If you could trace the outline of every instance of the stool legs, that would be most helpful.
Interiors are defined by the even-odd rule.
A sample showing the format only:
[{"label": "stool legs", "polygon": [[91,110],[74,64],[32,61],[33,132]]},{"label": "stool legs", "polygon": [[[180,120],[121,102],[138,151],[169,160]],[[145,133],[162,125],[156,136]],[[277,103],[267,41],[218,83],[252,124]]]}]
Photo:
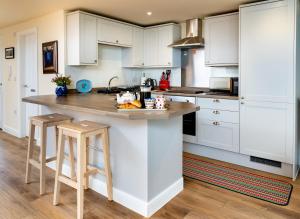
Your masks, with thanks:
[{"label": "stool legs", "polygon": [[75,171],[74,156],[74,150],[73,141],[72,137],[68,137],[69,151],[69,155],[70,171],[70,177],[71,179],[75,178]]},{"label": "stool legs", "polygon": [[[86,150],[84,150],[84,154],[83,156],[84,162],[83,160],[84,170],[86,174],[88,172],[89,156],[89,137],[87,137],[86,140]],[[89,175],[87,174],[84,179],[84,188],[87,189],[88,189],[89,183]]]},{"label": "stool legs", "polygon": [[28,148],[27,157],[26,166],[26,170],[25,183],[29,183],[29,180],[31,172],[31,168],[30,159],[32,159],[33,155],[34,140],[35,132],[35,126],[30,121],[29,133]]},{"label": "stool legs", "polygon": [[84,157],[86,149],[86,139],[83,135],[79,135],[77,139],[77,184],[77,219],[81,219],[83,218],[84,202],[84,179],[85,165],[81,165],[83,164],[85,159]]},{"label": "stool legs", "polygon": [[112,177],[110,163],[110,152],[109,147],[108,130],[106,129],[104,129],[104,133],[102,135],[103,150],[105,171],[106,179],[107,188],[108,200],[111,201],[112,201],[113,192],[112,191]]},{"label": "stool legs", "polygon": [[62,134],[62,130],[59,130],[58,146],[57,157],[57,167],[55,177],[54,197],[53,204],[56,205],[59,203],[60,195],[60,185],[59,176],[61,176],[62,172],[62,168],[64,157],[64,138]]},{"label": "stool legs", "polygon": [[41,133],[40,140],[41,138],[40,153],[40,195],[44,194],[45,192],[45,180],[46,162],[46,149],[47,133],[47,129],[46,127],[42,127],[41,129]]}]

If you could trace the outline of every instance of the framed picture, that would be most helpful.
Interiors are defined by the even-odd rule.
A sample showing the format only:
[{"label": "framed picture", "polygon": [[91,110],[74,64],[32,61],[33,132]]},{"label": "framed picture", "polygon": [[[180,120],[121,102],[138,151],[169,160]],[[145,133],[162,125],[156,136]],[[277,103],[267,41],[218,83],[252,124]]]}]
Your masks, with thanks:
[{"label": "framed picture", "polygon": [[14,59],[14,47],[8,47],[10,48],[5,48],[5,59]]},{"label": "framed picture", "polygon": [[50,41],[52,42],[47,42],[42,44],[43,60],[43,73],[45,74],[49,74],[58,73],[58,41]]}]

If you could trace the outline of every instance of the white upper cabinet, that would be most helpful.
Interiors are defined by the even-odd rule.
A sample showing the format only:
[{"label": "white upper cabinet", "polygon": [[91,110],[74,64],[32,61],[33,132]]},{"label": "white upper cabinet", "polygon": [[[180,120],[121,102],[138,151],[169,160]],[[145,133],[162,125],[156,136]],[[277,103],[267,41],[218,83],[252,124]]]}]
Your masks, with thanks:
[{"label": "white upper cabinet", "polygon": [[133,39],[132,40],[133,34],[133,27],[129,25],[115,21],[103,18],[98,18],[97,21],[97,38],[99,43],[107,44],[112,45],[116,45],[122,47],[131,47]]},{"label": "white upper cabinet", "polygon": [[158,33],[158,28],[150,28],[144,30],[144,62],[145,66],[156,66],[160,65],[157,63],[159,62],[158,57],[159,50],[158,45],[159,47],[158,40],[159,42]]},{"label": "white upper cabinet", "polygon": [[93,65],[97,64],[98,57],[97,36],[96,27],[97,29],[96,21],[96,17],[80,12],[75,12],[67,15],[67,28],[66,32],[67,44],[67,65]]},{"label": "white upper cabinet", "polygon": [[150,67],[180,67],[181,63],[181,56],[180,49],[175,49],[168,46],[175,41],[180,40],[180,34],[181,34],[179,25],[173,24],[167,24],[169,25],[164,25],[146,28],[144,32],[144,62],[145,66]]},{"label": "white upper cabinet", "polygon": [[142,28],[137,27],[133,27],[133,32],[132,39],[133,39],[131,48],[124,48],[122,52],[123,62],[123,67],[143,67],[144,65],[144,29]]},{"label": "white upper cabinet", "polygon": [[237,66],[239,61],[238,62],[239,34],[239,13],[232,13],[231,14],[219,15],[221,16],[208,17],[204,19],[204,27],[205,49],[205,64],[208,66]]},{"label": "white upper cabinet", "polygon": [[245,7],[241,8],[241,20],[240,29],[241,39],[240,43],[241,49],[241,64],[240,68],[241,76],[241,96],[248,100],[278,102],[294,102],[293,94],[294,86],[293,80],[294,56],[294,8],[289,6],[288,1],[277,1],[269,3],[260,4],[249,7]]}]

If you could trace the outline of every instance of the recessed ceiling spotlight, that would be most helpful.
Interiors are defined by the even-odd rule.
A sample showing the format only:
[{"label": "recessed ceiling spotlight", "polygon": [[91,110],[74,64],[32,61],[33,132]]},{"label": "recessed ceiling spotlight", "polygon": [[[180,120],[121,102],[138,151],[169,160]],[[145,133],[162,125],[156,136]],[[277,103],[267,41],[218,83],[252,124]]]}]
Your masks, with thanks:
[{"label": "recessed ceiling spotlight", "polygon": [[150,11],[146,13],[148,14],[146,15],[151,16],[152,14],[152,12]]}]

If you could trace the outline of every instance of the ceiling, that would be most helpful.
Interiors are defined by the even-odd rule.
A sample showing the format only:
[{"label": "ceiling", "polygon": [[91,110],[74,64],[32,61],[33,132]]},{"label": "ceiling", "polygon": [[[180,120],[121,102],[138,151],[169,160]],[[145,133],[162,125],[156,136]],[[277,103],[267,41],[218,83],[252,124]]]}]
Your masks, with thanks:
[{"label": "ceiling", "polygon": [[[80,9],[98,13],[99,14],[123,20],[142,25],[147,25],[172,21],[180,22],[188,19],[237,10],[239,4],[249,2],[249,0],[0,0],[0,28],[41,16],[59,9],[71,10]],[[153,12],[151,16],[145,14],[149,11]]]}]

